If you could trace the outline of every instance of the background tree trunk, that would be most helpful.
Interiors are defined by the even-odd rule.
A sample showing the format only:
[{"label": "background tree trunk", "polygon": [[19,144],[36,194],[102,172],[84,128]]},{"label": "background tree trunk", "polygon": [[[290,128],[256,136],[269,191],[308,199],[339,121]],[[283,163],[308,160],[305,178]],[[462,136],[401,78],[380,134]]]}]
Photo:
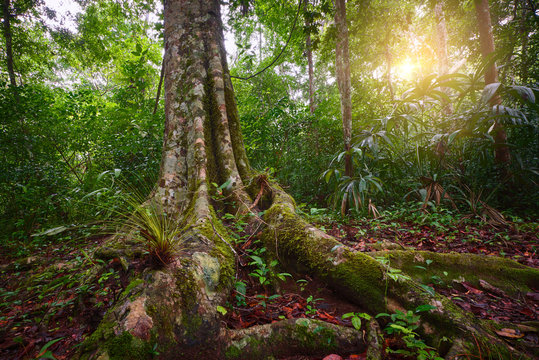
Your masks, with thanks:
[{"label": "background tree trunk", "polygon": [[[495,50],[489,6],[488,0],[475,0],[475,6],[480,37],[480,45],[483,58],[487,58]],[[495,156],[496,162],[504,168],[504,174],[511,160],[510,151],[507,145],[507,135],[503,125],[496,121],[494,129],[495,151]],[[484,76],[486,85],[499,81],[496,66],[494,63],[487,68]],[[501,98],[498,96],[494,96],[491,101],[492,106],[501,105]]]},{"label": "background tree trunk", "polygon": [[17,86],[13,63],[12,42],[12,38],[11,27],[10,23],[11,11],[10,0],[3,0],[2,8],[3,10],[3,27],[6,46],[6,59],[8,72],[11,86],[15,87]]},{"label": "background tree trunk", "polygon": [[[309,91],[309,109],[311,114],[314,114],[316,107],[314,97],[314,70],[313,63],[312,48],[310,32],[311,23],[310,20],[310,15],[306,15],[305,26],[307,30],[306,39],[306,50],[308,66]],[[308,10],[309,0],[305,0],[304,6],[305,14]]]},{"label": "background tree trunk", "polygon": [[[438,0],[435,4],[434,10],[436,23],[436,30],[437,46],[436,50],[438,58],[438,75],[441,76],[447,74],[449,70],[449,62],[447,53],[447,30],[444,11],[443,8],[443,0]],[[447,114],[453,113],[453,108],[451,103],[447,104],[447,102],[442,111]],[[449,94],[449,90],[446,88],[442,90],[447,94]]]},{"label": "background tree trunk", "polygon": [[387,67],[386,76],[388,87],[390,94],[391,100],[393,103],[395,99],[394,91],[391,73],[392,75],[392,55],[391,51],[390,42],[391,32],[387,32],[386,34],[385,41],[385,51],[384,53]]},{"label": "background tree trunk", "polygon": [[438,58],[438,74],[441,75],[447,74],[449,67],[447,52],[447,31],[445,17],[443,9],[443,4],[442,0],[438,0],[435,5],[434,10],[436,22],[436,28],[437,48],[436,50]]},{"label": "background tree trunk", "polygon": [[[349,151],[351,147],[352,127],[351,98],[351,82],[349,58],[348,33],[348,29],[346,19],[346,4],[345,0],[335,0],[335,21],[337,29],[336,50],[336,76],[341,99],[341,110],[343,126],[344,144],[345,151]],[[353,176],[353,168],[351,154],[347,153],[345,156],[345,176]]]}]

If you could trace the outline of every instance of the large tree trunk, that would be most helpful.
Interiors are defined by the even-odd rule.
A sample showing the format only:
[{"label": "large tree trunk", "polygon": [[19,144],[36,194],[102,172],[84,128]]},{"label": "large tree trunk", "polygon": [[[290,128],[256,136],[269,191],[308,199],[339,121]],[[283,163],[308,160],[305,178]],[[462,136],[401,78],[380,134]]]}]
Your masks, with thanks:
[{"label": "large tree trunk", "polygon": [[[165,4],[165,94],[166,124],[159,182],[146,210],[153,211],[156,203],[181,225],[177,239],[180,249],[165,267],[146,269],[140,278],[134,279],[107,313],[98,328],[80,347],[79,359],[150,359],[156,344],[160,359],[272,359],[295,355],[326,355],[331,352],[366,352],[369,359],[381,359],[380,332],[375,319],[368,324],[367,334],[315,320],[291,319],[241,330],[230,330],[223,325],[216,307],[224,305],[235,278],[235,259],[230,235],[217,217],[212,204],[210,183],[227,183],[226,193],[229,206],[243,213],[259,207],[267,209],[263,219],[252,216],[256,230],[268,250],[286,266],[328,282],[335,290],[372,314],[430,304],[436,308],[425,315],[422,333],[445,355],[474,352],[477,340],[505,356],[512,350],[500,342],[492,332],[443,297],[426,292],[413,280],[392,281],[387,276],[388,270],[370,256],[352,251],[297,216],[293,199],[278,186],[250,169],[244,150],[233,93],[226,62],[218,0],[168,0]],[[117,240],[96,253],[97,257],[130,259],[143,253],[140,243],[128,237],[122,242]],[[507,269],[509,274],[524,274],[528,282],[537,285],[537,273],[530,269]],[[265,201],[251,201],[260,190],[261,183],[265,188]]]},{"label": "large tree trunk", "polygon": [[353,176],[353,168],[351,155],[349,151],[351,147],[352,127],[351,92],[351,82],[349,58],[348,31],[346,16],[346,4],[345,0],[335,0],[335,21],[337,29],[336,50],[336,77],[341,99],[341,110],[343,126],[344,144],[345,151],[349,152],[345,156],[345,176]]},{"label": "large tree trunk", "polygon": [[3,0],[2,8],[3,12],[3,26],[4,34],[6,49],[6,60],[9,77],[11,86],[15,88],[17,86],[13,63],[12,42],[12,37],[10,21],[11,14],[10,9],[10,0]]},{"label": "large tree trunk", "polygon": [[[484,58],[486,58],[495,51],[489,6],[488,0],[475,0],[475,6],[480,37],[480,42],[481,52]],[[509,147],[507,145],[507,134],[502,124],[496,121],[494,131],[495,160],[505,170],[502,172],[506,173],[506,169],[511,160]],[[496,66],[494,63],[487,68],[484,76],[486,85],[499,81]],[[498,96],[494,96],[491,101],[492,106],[500,105],[502,99]]]}]

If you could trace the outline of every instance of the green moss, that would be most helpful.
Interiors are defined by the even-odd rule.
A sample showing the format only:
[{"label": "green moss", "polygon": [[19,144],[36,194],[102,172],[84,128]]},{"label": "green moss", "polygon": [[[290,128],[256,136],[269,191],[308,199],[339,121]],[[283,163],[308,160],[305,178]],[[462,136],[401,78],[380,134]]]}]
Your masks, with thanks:
[{"label": "green moss", "polygon": [[239,359],[242,354],[242,350],[238,347],[235,345],[231,345],[233,346],[230,346],[226,349],[225,354],[226,359]]},{"label": "green moss", "polygon": [[[511,260],[498,257],[455,253],[438,253],[409,250],[397,250],[382,253],[389,254],[392,266],[400,269],[414,278],[424,283],[432,283],[432,276],[437,276],[449,286],[452,280],[464,279],[475,285],[479,285],[479,279],[484,280],[497,287],[511,294],[531,291],[528,289],[539,287],[539,270],[524,266]],[[432,261],[429,265],[425,264],[427,259]],[[371,255],[376,257],[378,252]],[[420,266],[427,269],[418,268]]]},{"label": "green moss", "polygon": [[145,283],[144,282],[144,280],[139,278],[131,281],[126,288],[122,293],[120,297],[120,299],[121,299],[127,296],[133,295],[134,294],[130,294],[133,289],[141,284]]},{"label": "green moss", "polygon": [[331,278],[338,279],[339,287],[343,289],[343,293],[356,302],[360,304],[367,310],[374,314],[385,311],[385,298],[382,273],[379,264],[374,260],[360,253],[353,253],[346,251],[344,255],[345,261],[334,267],[331,272]]},{"label": "green moss", "polygon": [[294,337],[300,340],[302,344],[302,346],[308,353],[310,349],[314,349],[325,348],[328,352],[337,349],[337,344],[335,340],[335,335],[334,331],[325,326],[306,319],[298,319],[295,324],[293,331]]},{"label": "green moss", "polygon": [[113,338],[106,342],[106,347],[111,360],[139,360],[151,358],[151,351],[152,349],[150,344],[132,336],[129,332],[123,332],[122,334]]},{"label": "green moss", "polygon": [[111,337],[114,336],[114,323],[108,320],[108,316],[106,316],[101,322],[97,329],[81,344],[81,353],[87,353],[92,351],[98,348],[102,342]]},{"label": "green moss", "polygon": [[[184,266],[180,268],[177,268],[174,274],[176,281],[176,286],[179,291],[181,295],[181,300],[183,308],[192,308],[196,304],[197,298],[197,284],[195,279],[191,271],[189,271],[188,266]],[[190,262],[190,260],[182,259],[182,263]]]},{"label": "green moss", "polygon": [[224,242],[219,236],[225,239],[230,239],[228,231],[217,217],[213,208],[210,208],[210,218],[197,228],[201,235],[213,241],[214,247],[210,250],[209,255],[219,260],[220,270],[219,283],[216,289],[217,291],[221,291],[230,287],[233,281],[236,272],[234,255],[230,249],[229,245]]},{"label": "green moss", "polygon": [[220,113],[215,96],[213,78],[209,72],[204,85],[205,92],[204,101],[204,109],[206,113],[204,120],[204,142],[208,148],[206,151],[208,182],[214,182],[218,184],[224,183],[223,175],[225,173],[220,165],[222,164],[221,155],[219,150],[218,139],[216,139],[217,129],[218,126],[222,126],[220,120],[219,122]]},{"label": "green moss", "polygon": [[185,330],[185,337],[189,340],[193,340],[196,335],[200,333],[199,329],[200,329],[203,324],[203,320],[202,316],[195,312],[184,312],[182,318],[182,325]]},{"label": "green moss", "polygon": [[[265,231],[263,237],[266,246],[278,253],[281,259],[288,259],[288,266],[295,266],[298,272],[308,272],[329,283],[339,287],[339,291],[355,302],[364,306],[367,310],[376,313],[384,310],[383,278],[380,264],[370,257],[360,253],[353,253],[342,248],[335,252],[335,247],[341,245],[335,240],[328,237],[312,235],[312,231],[306,228],[311,226],[299,218],[293,211],[293,205],[284,203],[285,204],[275,204],[267,211],[265,219],[270,224],[270,228]],[[279,248],[275,250],[275,230],[279,235]]]}]

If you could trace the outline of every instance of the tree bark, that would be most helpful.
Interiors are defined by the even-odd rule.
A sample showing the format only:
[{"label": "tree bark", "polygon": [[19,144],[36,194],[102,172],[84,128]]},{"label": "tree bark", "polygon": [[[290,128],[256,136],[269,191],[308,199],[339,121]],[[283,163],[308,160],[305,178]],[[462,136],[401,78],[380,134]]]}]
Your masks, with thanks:
[{"label": "tree bark", "polygon": [[391,32],[387,32],[389,33],[386,33],[385,48],[385,53],[384,51],[387,66],[386,77],[388,85],[389,93],[390,91],[391,102],[394,102],[395,98],[394,90],[392,82],[392,75],[391,77],[392,69],[392,57],[389,40],[390,41]]},{"label": "tree bark", "polygon": [[351,82],[349,58],[348,31],[346,16],[346,4],[345,0],[335,0],[335,21],[337,29],[336,50],[336,74],[338,86],[341,98],[341,112],[343,125],[344,145],[345,151],[349,152],[345,156],[345,176],[353,176],[353,168],[351,155],[349,151],[351,147],[352,127],[351,98]]},{"label": "tree bark", "polygon": [[[305,21],[305,27],[307,28],[306,41],[306,50],[308,66],[309,93],[309,109],[312,116],[316,108],[314,97],[314,72],[312,52],[312,48],[310,32],[311,23],[310,21],[310,17],[307,17]],[[306,12],[310,0],[305,0],[304,7]]]},{"label": "tree bark", "polygon": [[[493,53],[495,49],[491,21],[489,6],[488,0],[475,0],[475,6],[480,37],[480,45],[483,58],[487,58],[489,54]],[[507,135],[503,125],[496,120],[493,132],[494,132],[495,160],[502,168],[504,173],[506,173],[507,167],[511,161],[510,151],[507,145]],[[496,66],[494,63],[487,68],[484,76],[486,85],[499,81]],[[490,102],[493,107],[501,104],[501,98],[498,96],[494,96]]]},{"label": "tree bark", "polygon": [[[428,303],[435,307],[424,318],[421,331],[431,345],[448,354],[471,353],[479,340],[502,355],[512,352],[484,324],[465,314],[448,299],[425,291],[411,279],[392,281],[387,276],[388,269],[366,254],[352,251],[299,217],[296,212],[294,200],[264,174],[255,174],[249,167],[242,141],[237,112],[225,57],[219,0],[168,0],[165,4],[165,125],[163,156],[157,188],[149,202],[162,207],[178,224],[176,243],[180,249],[166,266],[146,269],[139,278],[134,278],[107,313],[97,329],[80,347],[79,359],[154,359],[156,344],[160,359],[271,359],[297,355],[324,356],[331,352],[366,352],[369,359],[383,358],[379,326],[372,320],[365,332],[308,319],[289,319],[270,324],[239,330],[226,329],[216,308],[225,305],[235,279],[236,265],[231,236],[215,214],[210,183],[226,183],[227,204],[243,213],[253,209],[253,230],[270,253],[285,266],[327,282],[336,291],[375,315],[379,312],[413,308]],[[114,239],[94,255],[102,259],[124,258],[127,263],[144,254],[144,246],[136,238],[126,235],[122,241]],[[262,220],[255,215],[261,209],[266,209]],[[444,336],[453,342],[442,348]],[[537,279],[537,274],[532,271],[528,276]],[[146,210],[153,211],[156,207],[148,206]]]},{"label": "tree bark", "polygon": [[[447,52],[447,30],[444,11],[443,8],[443,0],[438,0],[435,4],[434,10],[436,23],[436,28],[437,48],[436,50],[438,58],[438,75],[441,76],[447,74],[449,70],[449,64]],[[446,114],[453,114],[453,109],[452,104],[447,102],[444,106],[442,111]],[[441,90],[448,94],[450,89],[445,88]]]},{"label": "tree bark", "polygon": [[17,86],[16,79],[13,62],[12,43],[12,37],[10,20],[11,14],[10,4],[10,0],[3,0],[3,22],[4,34],[6,46],[6,60],[9,77],[11,86],[15,88]]},{"label": "tree bark", "polygon": [[447,31],[445,17],[443,9],[443,4],[442,0],[438,0],[435,5],[434,10],[436,22],[437,53],[438,57],[438,74],[441,75],[447,74],[449,67],[447,52]]}]

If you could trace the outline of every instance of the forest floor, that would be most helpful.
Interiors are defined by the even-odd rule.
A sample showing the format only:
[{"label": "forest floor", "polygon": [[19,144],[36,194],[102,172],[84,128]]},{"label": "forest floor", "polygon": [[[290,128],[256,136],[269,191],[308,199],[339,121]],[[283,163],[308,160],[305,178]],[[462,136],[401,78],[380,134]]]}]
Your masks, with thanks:
[{"label": "forest floor", "polygon": [[[131,279],[148,266],[143,257],[126,267],[118,257],[107,262],[91,258],[92,253],[107,240],[102,237],[79,240],[47,242],[42,240],[25,246],[31,249],[31,256],[16,257],[14,246],[0,246],[0,359],[70,359],[83,339],[94,331],[105,313],[117,300]],[[452,252],[503,256],[532,267],[539,268],[539,252],[538,223],[523,222],[496,229],[487,225],[470,222],[431,221],[427,224],[408,220],[368,220],[343,222],[321,217],[313,220],[315,224],[353,250],[365,252],[379,250],[379,243],[390,242],[399,246],[437,252]],[[264,262],[262,249],[255,236],[239,233],[236,250],[240,254],[237,283],[228,303],[221,310],[224,320],[230,328],[243,328],[290,318],[310,317],[345,326],[352,326],[353,317],[342,316],[350,313],[361,314],[361,310],[341,298],[315,279],[278,272],[278,265]],[[466,282],[447,284],[442,279],[434,277],[430,286],[440,293],[449,297],[462,308],[483,319],[520,324],[521,332],[499,331],[499,335],[508,341],[525,341],[533,346],[539,346],[537,329],[523,324],[539,322],[539,289],[514,297],[502,296],[503,292],[493,287],[472,285]],[[394,349],[404,348],[399,336],[386,336],[384,347]],[[363,359],[365,354],[334,354],[327,359]],[[387,359],[407,359],[407,356],[389,353]],[[229,227],[237,231],[237,223],[230,221]],[[319,357],[296,357],[292,359],[322,359]],[[286,281],[271,281],[280,277]]]}]

